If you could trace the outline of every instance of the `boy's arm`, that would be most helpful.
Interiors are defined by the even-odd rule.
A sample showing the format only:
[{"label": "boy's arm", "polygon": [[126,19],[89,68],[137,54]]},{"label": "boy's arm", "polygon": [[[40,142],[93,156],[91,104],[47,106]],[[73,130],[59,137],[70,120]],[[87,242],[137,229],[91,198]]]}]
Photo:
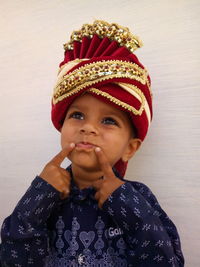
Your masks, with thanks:
[{"label": "boy's arm", "polygon": [[31,185],[10,216],[6,218],[2,226],[1,233],[2,242],[1,249],[1,262],[2,266],[43,266],[44,257],[48,254],[48,241],[49,235],[46,223],[50,215],[60,202],[60,193],[49,184],[38,176],[33,181]]},{"label": "boy's arm", "polygon": [[140,183],[132,182],[126,182],[111,194],[109,198],[103,203],[103,210],[109,213],[112,218],[123,231],[130,246],[134,254],[136,262],[138,262],[138,266],[158,266],[166,267],[171,266],[176,267],[180,267],[184,266],[184,260],[181,249],[179,236],[175,226],[166,214],[161,208],[152,192],[148,188],[148,187]]},{"label": "boy's arm", "polygon": [[19,202],[14,211],[8,218],[6,218],[3,224],[1,234],[2,238],[1,257],[2,266],[43,266],[44,259],[48,253],[49,235],[47,227],[47,221],[54,209],[58,208],[60,201],[68,196],[70,185],[70,174],[60,166],[62,162],[74,148],[74,144],[71,144],[65,148],[52,159],[44,168],[40,175],[32,183],[32,184],[26,193]]},{"label": "boy's arm", "polygon": [[128,244],[130,245],[130,249],[135,262],[137,263],[136,266],[154,267],[155,266],[170,267],[182,267],[184,264],[184,259],[181,250],[180,242],[176,227],[161,208],[152,192],[148,188],[148,187],[140,183],[122,181],[116,177],[104,153],[99,149],[95,151],[99,161],[100,168],[103,170],[104,177],[93,184],[97,191],[95,197],[98,201],[99,207],[108,213],[123,231]]}]

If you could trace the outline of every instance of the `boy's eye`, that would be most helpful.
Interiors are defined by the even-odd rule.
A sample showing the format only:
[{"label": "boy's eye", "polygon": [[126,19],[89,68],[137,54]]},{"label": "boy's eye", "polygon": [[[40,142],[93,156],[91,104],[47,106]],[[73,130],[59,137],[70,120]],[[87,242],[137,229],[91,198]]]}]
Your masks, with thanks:
[{"label": "boy's eye", "polygon": [[73,118],[79,120],[83,120],[84,116],[84,114],[80,112],[74,112],[70,114],[69,117],[69,118]]},{"label": "boy's eye", "polygon": [[116,120],[110,117],[105,117],[107,118],[103,118],[102,123],[105,124],[110,125],[114,125],[118,126],[118,124]]}]

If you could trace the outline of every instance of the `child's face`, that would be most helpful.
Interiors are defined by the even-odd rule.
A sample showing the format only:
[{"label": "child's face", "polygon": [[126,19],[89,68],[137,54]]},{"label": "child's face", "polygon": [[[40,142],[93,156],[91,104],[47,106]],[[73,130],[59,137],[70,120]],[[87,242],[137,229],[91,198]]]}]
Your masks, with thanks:
[{"label": "child's face", "polygon": [[71,153],[69,158],[72,162],[72,164],[89,171],[99,171],[99,165],[94,149],[96,147],[100,147],[107,157],[112,167],[121,157],[125,162],[132,156],[139,146],[139,140],[132,138],[132,132],[129,119],[126,113],[114,107],[99,100],[91,95],[86,93],[75,100],[68,109],[64,123],[61,132],[61,145],[63,149],[70,143],[75,143],[75,148]]}]

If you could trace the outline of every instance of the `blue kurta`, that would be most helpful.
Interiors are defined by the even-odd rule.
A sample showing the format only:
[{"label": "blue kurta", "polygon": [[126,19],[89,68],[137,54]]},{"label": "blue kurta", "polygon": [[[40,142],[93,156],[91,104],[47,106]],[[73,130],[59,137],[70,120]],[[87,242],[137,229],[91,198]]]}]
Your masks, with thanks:
[{"label": "blue kurta", "polygon": [[66,267],[70,266],[77,267],[84,267],[88,266],[99,267],[116,266],[139,267],[152,267],[157,266],[166,267],[171,266],[176,267],[180,267],[184,266],[184,261],[181,249],[179,236],[175,226],[163,210],[162,210],[155,197],[147,186],[141,183],[128,181],[113,192],[103,205],[102,209],[98,209],[98,204],[94,197],[95,189],[91,187],[81,190],[78,189],[72,178],[70,196],[64,200],[60,200],[60,193],[43,179],[37,176],[10,216],[5,219],[2,228],[1,262],[2,266],[7,266],[28,267],[26,266]]}]

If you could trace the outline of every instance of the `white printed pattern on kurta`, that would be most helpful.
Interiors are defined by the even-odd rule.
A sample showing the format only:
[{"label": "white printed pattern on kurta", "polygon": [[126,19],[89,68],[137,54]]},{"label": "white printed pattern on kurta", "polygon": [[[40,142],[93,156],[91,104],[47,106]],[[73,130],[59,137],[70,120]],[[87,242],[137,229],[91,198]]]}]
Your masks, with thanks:
[{"label": "white printed pattern on kurta", "polygon": [[[177,256],[182,257],[180,246],[180,242],[174,226],[162,210],[148,189],[140,184],[135,183],[136,189],[138,184],[139,189],[137,190],[128,183],[125,183],[118,191],[110,196],[104,208],[107,217],[113,218],[113,223],[117,218],[118,224],[114,223],[108,227],[107,218],[95,215],[97,210],[97,203],[93,202],[92,213],[86,213],[97,221],[87,229],[82,224],[85,206],[81,201],[78,206],[71,200],[67,209],[70,210],[76,206],[77,216],[70,217],[67,221],[71,221],[71,227],[66,228],[66,216],[64,220],[63,213],[57,213],[58,217],[52,234],[54,235],[54,245],[50,244],[50,253],[46,260],[46,266],[50,267],[79,266],[87,267],[92,266],[120,266],[135,267],[137,264],[134,259],[140,260],[140,263],[150,260],[154,266],[177,266]],[[13,259],[13,266],[22,267],[26,265],[21,264],[23,255],[27,255],[26,266],[36,266],[39,257],[42,262],[47,253],[47,249],[44,240],[44,233],[35,227],[36,224],[44,224],[51,214],[59,198],[58,194],[42,181],[37,182],[37,178],[22,199],[11,216],[4,223],[2,227],[2,232],[5,232],[6,240],[2,249],[2,252],[10,251],[8,260]],[[155,207],[150,217],[154,216],[158,218],[162,216],[164,224],[160,222],[154,224],[154,220],[144,220],[151,212],[152,202]],[[25,240],[18,244],[13,241],[12,234],[8,229],[10,219],[13,220],[14,231],[11,232],[21,240]],[[176,255],[172,253],[166,260],[165,251],[172,251],[176,246]],[[162,238],[167,229],[173,233]],[[133,247],[139,248],[138,252],[134,251]],[[4,259],[4,266],[9,266]],[[37,258],[31,256],[33,251]],[[136,230],[140,235],[133,234]],[[31,243],[26,237],[31,237]],[[155,241],[151,236],[156,237]],[[142,195],[146,196],[144,199]],[[23,223],[27,221],[26,225]],[[148,232],[150,235],[148,239]]]}]

